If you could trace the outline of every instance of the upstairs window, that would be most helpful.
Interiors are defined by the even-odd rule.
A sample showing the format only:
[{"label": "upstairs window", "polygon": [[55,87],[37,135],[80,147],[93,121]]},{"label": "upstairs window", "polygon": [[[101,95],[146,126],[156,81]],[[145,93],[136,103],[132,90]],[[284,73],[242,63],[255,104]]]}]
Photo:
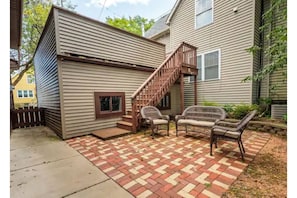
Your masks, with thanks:
[{"label": "upstairs window", "polygon": [[97,118],[110,117],[117,117],[123,115],[125,112],[125,93],[123,92],[95,92],[95,108],[96,120]]},{"label": "upstairs window", "polygon": [[35,83],[35,79],[34,75],[30,75],[32,74],[28,75],[27,76],[27,83],[30,84],[34,84]]},{"label": "upstairs window", "polygon": [[200,28],[209,24],[213,22],[213,0],[195,0],[195,21],[196,29]]}]

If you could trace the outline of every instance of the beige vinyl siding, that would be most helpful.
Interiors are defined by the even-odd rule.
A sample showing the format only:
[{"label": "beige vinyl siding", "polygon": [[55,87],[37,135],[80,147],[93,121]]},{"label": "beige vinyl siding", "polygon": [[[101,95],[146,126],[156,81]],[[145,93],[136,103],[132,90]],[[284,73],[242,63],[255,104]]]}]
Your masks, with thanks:
[{"label": "beige vinyl siding", "polygon": [[67,11],[55,9],[58,14],[59,42],[58,49],[58,53],[62,55],[70,53],[85,56],[110,60],[138,65],[153,67],[158,67],[163,61],[165,57],[165,46],[156,42],[151,41],[147,39],[132,35],[111,27],[107,25]]},{"label": "beige vinyl siding", "polygon": [[46,108],[46,112],[45,116],[46,120],[46,125],[57,133],[61,138],[62,136],[61,111],[60,110],[60,96],[59,91],[58,72],[57,64],[56,47],[55,24],[52,16],[49,16],[49,20],[47,25],[35,54],[34,61],[36,80],[38,107]]},{"label": "beige vinyl siding", "polygon": [[170,34],[169,33],[162,36],[157,39],[154,40],[158,42],[159,42],[165,45],[165,49],[166,53],[167,54],[171,52],[170,43]]},{"label": "beige vinyl siding", "polygon": [[134,92],[147,78],[152,73],[147,72],[111,67],[97,65],[93,64],[81,63],[70,61],[61,61],[60,67],[61,65],[62,78],[61,78],[63,89],[63,95],[64,103],[63,110],[65,117],[65,138],[88,134],[96,130],[116,126],[117,121],[121,120],[121,117],[109,119],[95,119],[95,111],[94,92],[125,92],[126,104],[126,110],[131,110],[131,96]]},{"label": "beige vinyl siding", "polygon": [[[245,77],[252,74],[253,70],[253,56],[244,50],[254,45],[254,16],[254,5],[253,1],[239,0],[241,1],[218,0],[214,0],[214,14],[213,23],[195,30],[195,4],[194,0],[183,0],[180,4],[172,18],[170,24],[170,45],[172,49],[176,48],[183,41],[188,43],[197,47],[197,53],[199,54],[219,49],[221,53],[221,66],[220,70],[221,80],[198,81],[198,104],[205,100],[220,103],[252,103],[252,83],[240,83]],[[192,93],[186,93],[185,100],[185,104],[194,104],[194,98]],[[193,84],[185,84],[185,91],[192,91]],[[233,10],[234,6],[238,8],[238,12],[234,14]]]}]

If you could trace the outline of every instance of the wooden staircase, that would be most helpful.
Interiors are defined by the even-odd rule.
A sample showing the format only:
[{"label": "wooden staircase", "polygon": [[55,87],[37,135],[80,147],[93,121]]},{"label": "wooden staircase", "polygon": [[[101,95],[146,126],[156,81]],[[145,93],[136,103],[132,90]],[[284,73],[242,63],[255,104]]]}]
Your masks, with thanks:
[{"label": "wooden staircase", "polygon": [[197,76],[198,72],[197,68],[196,47],[183,42],[178,47],[171,55],[166,58],[166,59],[151,75],[134,93],[131,98],[132,106],[132,110],[131,115],[124,115],[121,122],[116,123],[118,127],[131,130],[134,132],[136,132],[140,125],[141,118],[140,113],[141,108],[148,105],[156,106],[164,96],[169,90],[172,85],[180,78],[182,81],[184,75],[192,75]]}]

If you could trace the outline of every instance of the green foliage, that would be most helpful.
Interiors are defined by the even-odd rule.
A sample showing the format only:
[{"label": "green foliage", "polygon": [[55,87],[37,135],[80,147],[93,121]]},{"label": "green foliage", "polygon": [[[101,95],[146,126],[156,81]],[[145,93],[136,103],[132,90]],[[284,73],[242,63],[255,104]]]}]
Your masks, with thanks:
[{"label": "green foliage", "polygon": [[259,108],[258,107],[259,113],[259,117],[270,117],[271,113],[270,108],[271,103],[272,105],[272,98],[268,97],[266,98],[260,98],[258,102]]},{"label": "green foliage", "polygon": [[258,105],[255,105],[241,104],[239,105],[235,105],[235,106],[232,113],[232,117],[236,119],[241,119],[247,114],[251,111],[257,109],[258,111]]},{"label": "green foliage", "polygon": [[204,100],[202,104],[204,105],[202,106],[219,106],[216,102],[206,101]]},{"label": "green foliage", "polygon": [[144,25],[144,31],[146,31],[154,24],[154,20],[153,19],[149,20],[138,15],[134,17],[133,18],[129,16],[129,18],[124,17],[120,18],[116,17],[115,18],[107,17],[106,19],[106,23],[112,26],[128,31],[128,32],[136,34],[140,36],[142,35],[142,25]]},{"label": "green foliage", "polygon": [[[248,76],[242,80],[244,82],[252,80],[255,81],[259,81],[265,78],[267,74],[271,74],[276,71],[283,69],[287,64],[287,24],[286,26],[287,18],[287,5],[286,0],[271,0],[271,5],[270,9],[265,12],[262,17],[264,24],[260,28],[261,33],[266,33],[265,38],[266,40],[270,41],[270,45],[266,48],[263,48],[263,46],[253,46],[246,51],[253,53],[260,51],[258,50],[263,50],[265,56],[270,60],[268,64],[264,65],[262,69],[252,76]],[[284,69],[283,76],[284,80],[286,80],[286,72]],[[278,22],[276,26],[276,21]]]},{"label": "green foliage", "polygon": [[235,105],[231,104],[225,104],[223,107],[223,108],[226,112],[229,118],[230,116],[231,118],[232,113],[234,109]]},{"label": "green foliage", "polygon": [[[25,0],[24,2],[22,28],[22,34],[21,57],[21,63],[24,63],[28,61],[32,58],[39,40],[40,36],[42,32],[47,18],[51,7],[53,3],[52,0]],[[57,3],[58,5],[60,1],[62,2],[64,7],[73,10],[76,6],[71,4],[71,1],[61,0],[57,2]]]},{"label": "green foliage", "polygon": [[287,121],[287,114],[286,114],[282,116],[282,118],[286,123]]},{"label": "green foliage", "polygon": [[24,2],[23,19],[22,37],[21,54],[21,62],[25,62],[29,61],[32,57],[34,53],[36,47],[41,33],[45,24],[49,11],[51,7],[51,2],[49,1],[38,0],[34,1],[29,0],[25,0]]}]

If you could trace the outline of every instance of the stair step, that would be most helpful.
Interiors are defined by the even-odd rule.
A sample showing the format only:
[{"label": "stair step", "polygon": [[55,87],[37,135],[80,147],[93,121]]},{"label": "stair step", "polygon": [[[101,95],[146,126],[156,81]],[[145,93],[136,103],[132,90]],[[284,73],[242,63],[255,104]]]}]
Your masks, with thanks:
[{"label": "stair step", "polygon": [[132,123],[132,115],[123,115],[122,118],[122,120],[128,122]]},{"label": "stair step", "polygon": [[119,137],[125,135],[131,134],[131,130],[127,130],[118,128],[117,127],[114,127],[110,128],[102,129],[92,132],[93,135],[101,139],[106,140]]},{"label": "stair step", "polygon": [[133,124],[130,122],[122,121],[118,121],[117,123],[117,127],[120,128],[128,130],[130,130],[131,132]]}]

